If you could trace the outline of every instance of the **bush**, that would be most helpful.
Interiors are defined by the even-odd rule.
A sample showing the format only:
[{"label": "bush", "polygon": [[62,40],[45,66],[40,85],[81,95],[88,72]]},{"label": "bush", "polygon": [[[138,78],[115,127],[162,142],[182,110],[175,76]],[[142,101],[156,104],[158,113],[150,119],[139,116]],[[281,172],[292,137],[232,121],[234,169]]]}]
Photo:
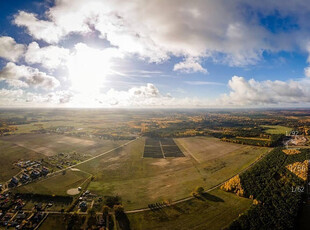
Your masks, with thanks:
[{"label": "bush", "polygon": [[108,207],[112,208],[116,205],[121,205],[121,197],[117,196],[105,196],[105,203]]},{"label": "bush", "polygon": [[191,194],[192,196],[196,197],[197,196],[201,196],[204,192],[204,188],[200,186],[198,188],[197,186]]}]

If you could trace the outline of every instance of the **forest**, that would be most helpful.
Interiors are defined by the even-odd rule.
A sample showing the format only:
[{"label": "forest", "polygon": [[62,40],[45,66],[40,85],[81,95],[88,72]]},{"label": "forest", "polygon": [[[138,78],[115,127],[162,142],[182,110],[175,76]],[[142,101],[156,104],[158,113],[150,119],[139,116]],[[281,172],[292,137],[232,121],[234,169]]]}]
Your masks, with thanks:
[{"label": "forest", "polygon": [[286,166],[287,165],[297,162],[302,162],[308,159],[309,150],[303,149],[300,154],[290,155],[286,155],[282,150],[282,148],[276,148],[271,152],[262,160],[253,167],[240,175],[241,185],[244,191],[244,196],[257,200],[247,212],[242,215],[230,225],[228,229],[232,230],[247,229],[294,229],[296,216],[297,216],[304,192],[306,192],[305,185],[305,181],[289,171]]}]

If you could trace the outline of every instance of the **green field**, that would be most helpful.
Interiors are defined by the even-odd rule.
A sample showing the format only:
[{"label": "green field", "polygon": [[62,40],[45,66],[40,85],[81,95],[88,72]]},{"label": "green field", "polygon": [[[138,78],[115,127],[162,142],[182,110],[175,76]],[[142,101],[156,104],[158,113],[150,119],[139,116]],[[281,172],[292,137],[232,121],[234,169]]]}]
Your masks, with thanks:
[{"label": "green field", "polygon": [[[127,216],[130,222],[130,229],[137,230],[156,230],[154,229],[163,230],[185,230],[189,229],[206,230],[204,229],[213,230],[222,229],[226,227],[242,213],[246,211],[252,205],[252,200],[238,197],[234,194],[225,192],[221,190],[217,189],[204,195],[203,199],[194,199],[171,206],[160,210],[135,213],[129,213]],[[65,226],[68,222],[66,217],[59,215],[49,215],[45,222],[41,225],[40,229],[66,229]]]},{"label": "green field", "polygon": [[[43,199],[51,199],[61,195],[70,201],[65,204],[60,201],[52,206],[49,210],[54,211],[67,210],[72,200],[77,200],[76,188],[80,186],[99,196],[95,198],[88,198],[88,205],[95,204],[96,211],[100,211],[106,196],[120,196],[133,230],[156,229],[222,229],[226,227],[242,213],[249,209],[252,203],[251,199],[241,198],[233,194],[219,190],[218,185],[245,170],[272,149],[222,141],[217,138],[205,136],[187,137],[178,131],[191,130],[196,126],[203,130],[209,128],[218,132],[232,132],[239,127],[243,127],[243,120],[250,126],[241,131],[252,133],[261,132],[261,128],[256,131],[257,124],[263,124],[244,117],[237,117],[224,114],[206,116],[193,113],[190,122],[187,114],[178,115],[172,112],[148,113],[144,111],[107,111],[83,110],[78,112],[66,110],[62,111],[51,110],[20,117],[22,120],[15,119],[17,123],[11,125],[18,128],[14,135],[0,136],[0,184],[22,170],[12,164],[19,160],[37,160],[44,159],[43,163],[53,172],[60,168],[78,164],[71,168],[67,169],[65,174],[59,173],[11,190],[12,192],[49,195]],[[142,136],[164,138],[180,137],[173,139],[186,157],[147,158],[143,157],[146,138]],[[156,211],[134,212],[137,210],[148,207],[148,205],[167,201],[168,203],[186,198],[191,198],[191,193],[197,186],[201,186],[208,191],[202,199],[194,198]],[[60,224],[66,228],[69,221],[66,215],[50,215],[39,229],[61,229]],[[285,123],[278,123],[284,126],[264,126],[264,132],[270,134],[284,134],[292,129],[285,127]],[[261,138],[257,138],[252,135],[241,135],[235,139],[241,139],[257,141],[267,141],[270,135],[265,135]],[[37,201],[29,197],[24,208],[30,211]],[[120,148],[112,150],[138,136],[142,137]],[[235,122],[236,126],[225,126]],[[79,206],[74,206],[73,211],[77,210]],[[86,160],[99,155],[94,159]],[[46,204],[51,201],[42,202]]]},{"label": "green field", "polygon": [[116,147],[127,141],[119,141],[105,140],[86,138],[80,138],[76,137],[57,134],[28,134],[26,135],[16,135],[1,137],[1,140],[12,143],[23,148],[48,156],[54,155],[61,152],[70,152],[74,151],[85,154],[90,155],[96,155]]},{"label": "green field", "polygon": [[[145,207],[149,204],[166,200],[175,200],[184,198],[189,196],[192,190],[198,185],[203,186],[207,189],[212,187],[226,180],[235,174],[246,168],[260,156],[268,151],[269,149],[250,146],[245,146],[223,142],[215,138],[199,137],[178,139],[176,142],[180,144],[181,149],[188,143],[194,143],[198,142],[205,146],[214,146],[211,148],[202,148],[202,151],[198,146],[200,157],[199,163],[183,149],[186,156],[181,158],[152,159],[142,158],[144,143],[144,139],[140,139],[123,148],[84,164],[79,165],[78,168],[93,174],[96,178],[89,184],[89,190],[99,195],[119,195],[122,197],[124,206],[128,210]],[[191,154],[195,154],[194,150]],[[197,152],[196,158],[199,156]]]},{"label": "green field", "polygon": [[82,187],[86,185],[86,181],[90,179],[90,175],[84,172],[67,170],[67,171],[64,176],[62,173],[61,173],[54,175],[56,176],[52,176],[49,178],[43,179],[33,183],[17,188],[15,191],[21,193],[46,194],[44,195],[68,195],[67,190],[81,186]]},{"label": "green field", "polygon": [[[108,153],[93,160],[81,164],[76,167],[84,172],[68,171],[65,175],[59,174],[55,176],[17,188],[19,192],[55,195],[67,195],[67,190],[73,188],[80,186],[91,174],[95,177],[90,183],[88,189],[95,194],[103,196],[110,195],[117,195],[121,196],[126,210],[130,210],[145,207],[149,204],[159,202],[165,200],[176,200],[188,197],[193,189],[197,186],[202,186],[208,189],[223,182],[246,168],[259,157],[266,153],[270,149],[251,146],[241,145],[220,141],[219,139],[208,137],[192,137],[174,139],[184,153],[185,157],[159,159],[149,158],[142,158],[144,147],[145,139],[141,138],[123,147]],[[94,141],[60,135],[42,135],[42,138],[35,138],[38,134],[28,134],[23,139],[20,135],[2,138],[8,143],[13,144],[19,148],[37,150],[38,154],[45,156],[38,151],[45,145],[42,153],[47,154],[47,150],[56,152],[67,148],[72,150],[77,149],[85,149],[85,153],[99,154],[99,149],[103,152],[121,144],[125,141],[102,141],[98,142]],[[83,141],[88,144],[78,142]],[[95,150],[91,151],[92,146]]]},{"label": "green field", "polygon": [[263,125],[260,127],[266,128],[265,132],[269,134],[286,134],[286,132],[289,133],[292,131],[292,128],[287,127],[278,125]]},{"label": "green field", "polygon": [[149,230],[166,230],[164,229],[175,230],[188,229],[215,230],[222,229],[227,226],[236,218],[250,207],[252,203],[252,200],[238,197],[235,194],[229,193],[216,189],[205,196],[204,200],[193,199],[170,207],[155,211],[149,211],[138,213],[127,214],[130,221],[131,229],[140,230],[148,229]]},{"label": "green field", "polygon": [[39,153],[35,152],[32,150],[22,147],[10,142],[0,140],[0,183],[2,183],[8,180],[13,176],[20,172],[22,170],[16,166],[12,165],[14,163],[21,159],[40,159],[44,158],[44,155]]},{"label": "green field", "polygon": [[41,160],[58,153],[64,152],[71,153],[75,151],[81,154],[87,158],[109,150],[127,142],[122,140],[116,141],[85,138],[80,138],[69,136],[54,134],[26,134],[20,135],[5,136],[0,138],[0,183],[3,183],[22,170],[13,164],[20,160]]}]

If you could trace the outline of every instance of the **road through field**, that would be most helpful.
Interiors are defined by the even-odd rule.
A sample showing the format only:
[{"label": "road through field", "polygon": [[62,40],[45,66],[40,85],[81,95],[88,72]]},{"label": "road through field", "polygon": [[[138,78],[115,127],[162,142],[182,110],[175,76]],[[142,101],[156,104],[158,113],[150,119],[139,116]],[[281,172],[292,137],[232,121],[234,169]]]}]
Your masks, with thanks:
[{"label": "road through field", "polygon": [[107,154],[113,151],[123,147],[139,139],[140,137],[140,136],[138,137],[137,138],[123,144],[119,146],[105,152],[97,155],[95,156],[78,163],[74,165],[68,167],[64,169],[63,169],[56,172],[60,172],[68,169],[73,168],[77,166],[87,162],[95,159],[102,156]]},{"label": "road through field", "polygon": [[[63,169],[57,171],[52,173],[48,174],[48,176],[43,179],[47,179],[49,178],[56,175],[56,174],[60,173],[69,169],[71,169],[77,166],[90,161],[107,154],[118,149],[123,147],[139,139],[140,137],[139,135],[137,138],[127,142],[119,146],[104,152],[95,156],[85,160],[76,164]],[[7,192],[9,189],[8,187],[1,192],[3,193]],[[19,187],[25,185],[23,184],[22,184],[12,188],[14,188]],[[32,182],[35,182],[40,180],[36,180]],[[21,173],[21,172],[17,174],[17,175]]]}]

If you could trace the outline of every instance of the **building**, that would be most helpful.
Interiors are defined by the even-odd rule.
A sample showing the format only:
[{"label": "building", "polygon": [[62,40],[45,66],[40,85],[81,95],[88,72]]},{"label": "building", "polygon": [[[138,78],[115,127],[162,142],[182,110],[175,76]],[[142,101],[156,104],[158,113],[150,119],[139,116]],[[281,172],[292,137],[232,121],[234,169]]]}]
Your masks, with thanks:
[{"label": "building", "polygon": [[85,212],[87,209],[87,203],[85,201],[81,201],[83,202],[80,202],[79,207],[81,210],[81,211]]},{"label": "building", "polygon": [[42,175],[47,175],[49,173],[49,169],[47,167],[43,167],[41,171]]},{"label": "building", "polygon": [[39,177],[40,176],[40,172],[36,170],[33,170],[31,173],[31,178],[33,178],[34,179]]},{"label": "building", "polygon": [[24,173],[23,174],[21,177],[21,180],[24,182],[26,182],[30,180],[30,176],[28,174]]},{"label": "building", "polygon": [[9,186],[10,187],[14,187],[18,185],[19,181],[16,177],[12,177],[10,182],[9,183],[8,187]]}]

